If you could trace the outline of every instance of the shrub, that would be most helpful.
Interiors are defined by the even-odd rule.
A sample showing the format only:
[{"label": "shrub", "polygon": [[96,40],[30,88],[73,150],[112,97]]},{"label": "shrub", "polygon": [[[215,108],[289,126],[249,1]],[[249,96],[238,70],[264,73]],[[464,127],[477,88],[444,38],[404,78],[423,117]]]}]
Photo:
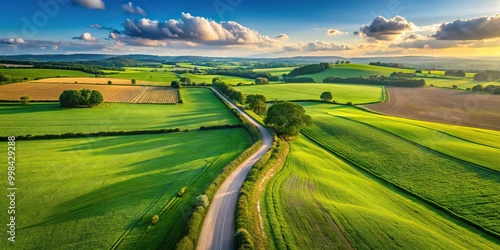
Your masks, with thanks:
[{"label": "shrub", "polygon": [[494,93],[493,92],[495,91],[496,87],[497,86],[491,85],[489,85],[485,87],[484,90],[486,92]]},{"label": "shrub", "polygon": [[493,92],[493,94],[500,94],[500,87],[499,87],[495,88],[495,90]]},{"label": "shrub", "polygon": [[109,80],[107,83],[108,85],[112,85],[113,84],[112,81]]},{"label": "shrub", "polygon": [[152,225],[156,225],[159,221],[160,218],[158,217],[160,216],[155,214],[152,218]]},{"label": "shrub", "polygon": [[207,196],[205,195],[200,195],[196,197],[196,205],[197,207],[201,206],[205,208],[207,208],[209,205],[209,201]]},{"label": "shrub", "polygon": [[176,245],[176,249],[181,250],[190,250],[194,249],[194,245],[190,238],[186,236],[182,238],[180,242]]},{"label": "shrub", "polygon": [[28,96],[21,96],[21,99],[20,97],[22,105],[25,106],[29,105],[30,97]]},{"label": "shrub", "polygon": [[178,193],[178,197],[182,197],[182,196],[185,192],[187,188],[188,187],[185,187],[181,188],[181,189]]},{"label": "shrub", "polygon": [[452,87],[453,89],[457,89],[459,87],[457,85],[453,85]]},{"label": "shrub", "polygon": [[269,80],[268,78],[258,77],[255,80],[255,84],[260,85],[262,85],[269,84]]},{"label": "shrub", "polygon": [[472,91],[482,91],[483,89],[482,85],[478,85],[480,84],[476,85],[472,87]]},{"label": "shrub", "polygon": [[136,79],[131,79],[131,83],[132,85],[136,85]]},{"label": "shrub", "polygon": [[175,80],[171,82],[171,87],[176,88],[180,88],[181,86],[180,82],[179,81],[175,81]]}]

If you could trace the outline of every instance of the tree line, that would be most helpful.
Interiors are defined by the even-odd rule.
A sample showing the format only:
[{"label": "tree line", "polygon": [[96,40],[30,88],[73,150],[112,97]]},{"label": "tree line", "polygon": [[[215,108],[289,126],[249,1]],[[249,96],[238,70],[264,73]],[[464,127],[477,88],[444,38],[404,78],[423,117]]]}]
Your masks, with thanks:
[{"label": "tree line", "polygon": [[321,63],[317,64],[313,64],[307,65],[293,69],[290,73],[282,75],[285,79],[290,77],[294,77],[300,75],[312,74],[321,72],[331,67],[331,63]]},{"label": "tree line", "polygon": [[466,76],[466,72],[462,70],[448,70],[446,71],[445,72],[445,76],[451,76],[460,77],[464,77]]},{"label": "tree line", "polygon": [[341,77],[328,77],[323,80],[323,83],[343,83],[358,84],[377,85],[381,85],[401,87],[424,87],[426,83],[424,79],[420,79],[402,78],[397,77],[375,76],[371,76],[367,78],[361,77],[339,78]]},{"label": "tree line", "polygon": [[499,79],[500,79],[500,71],[486,70],[488,71],[483,71],[478,73],[474,75],[474,80],[479,81],[495,81]]},{"label": "tree line", "polygon": [[239,91],[236,90],[226,83],[219,78],[221,77],[216,77],[212,79],[212,86],[222,93],[224,94],[234,101],[243,104],[245,100],[245,95]]}]

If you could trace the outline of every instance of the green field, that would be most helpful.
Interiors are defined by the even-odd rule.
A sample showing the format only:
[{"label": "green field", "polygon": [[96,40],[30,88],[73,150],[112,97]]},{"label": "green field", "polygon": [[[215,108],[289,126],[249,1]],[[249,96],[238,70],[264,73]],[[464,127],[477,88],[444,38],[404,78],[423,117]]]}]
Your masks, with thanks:
[{"label": "green field", "polygon": [[291,152],[283,169],[271,179],[262,196],[264,223],[272,249],[349,249],[352,245],[353,249],[493,249],[498,248],[499,240],[487,239],[473,230],[464,226],[461,222],[454,220],[407,196],[358,171],[354,168],[302,136],[292,142]]},{"label": "green field", "polygon": [[158,72],[151,72],[151,70],[156,70],[156,68],[126,68],[126,71],[112,71],[115,72],[119,72],[116,74],[102,76],[104,77],[108,77],[126,79],[133,79],[145,81],[156,82],[162,82],[166,86],[170,86],[171,81],[175,80],[179,80],[176,74],[167,69],[158,69],[157,68]]},{"label": "green field", "polygon": [[433,85],[439,87],[446,87],[450,88],[454,85],[461,89],[471,88],[476,85],[481,85],[484,87],[491,84],[494,85],[500,85],[498,82],[488,82],[476,81],[471,79],[463,78],[425,78],[426,84],[428,86]]},{"label": "green field", "polygon": [[309,77],[313,78],[316,82],[321,83],[327,77],[343,77],[341,78],[350,77],[354,77],[359,76],[364,77],[368,77],[372,75],[382,75],[389,76],[391,73],[396,72],[414,73],[416,71],[412,69],[403,69],[387,67],[357,64],[348,64],[344,65],[335,65],[330,68],[318,73],[312,74],[300,75],[304,77]]},{"label": "green field", "polygon": [[[172,249],[186,231],[188,218],[196,196],[202,194],[221,169],[251,144],[251,139],[244,129],[226,129],[225,130],[184,132],[160,135],[146,135],[34,141],[17,141],[16,146],[16,195],[16,241],[9,249],[108,249],[118,240],[124,239],[119,247],[127,249],[156,249],[160,247],[164,249]],[[160,221],[156,226],[150,227],[153,214],[160,214]],[[8,198],[2,194],[1,203],[7,210]],[[187,187],[185,194],[178,199],[177,192],[183,187]],[[8,222],[6,210],[0,217],[3,222]],[[7,155],[7,147],[0,147],[1,155]],[[7,177],[7,168],[1,168],[0,173]],[[4,248],[8,246],[6,237],[1,241]]]},{"label": "green field", "polygon": [[351,102],[355,104],[378,102],[383,100],[383,87],[379,86],[366,86],[360,85],[338,84],[281,84],[261,85],[238,87],[234,87],[245,94],[260,94],[266,96],[267,100],[320,100],[320,96],[322,92],[329,91],[331,92],[335,101],[341,103]]},{"label": "green field", "polygon": [[184,104],[176,105],[134,104],[105,103],[98,107],[94,108],[69,109],[60,107],[58,103],[32,103],[28,106],[22,106],[18,103],[0,103],[0,114],[2,118],[0,122],[2,129],[0,136],[33,134],[32,135],[73,133],[80,132],[121,131],[170,128],[195,129],[204,126],[231,124],[238,124],[239,121],[209,89],[183,89],[182,93],[184,100]]},{"label": "green field", "polygon": [[46,69],[28,68],[24,68],[4,69],[0,68],[0,73],[4,73],[6,75],[10,75],[13,80],[18,79],[16,80],[21,80],[26,77],[30,78],[30,80],[37,78],[64,77],[89,77],[95,75],[79,71],[71,70]]},{"label": "green field", "polygon": [[[500,154],[496,142],[492,145],[478,142],[489,137],[491,141],[497,141],[500,132],[487,130],[469,131],[463,128],[463,134],[445,135],[448,129],[428,127],[409,124],[396,120],[385,119],[373,115],[365,114],[365,119],[355,112],[349,110],[354,108],[303,103],[308,111],[313,116],[314,126],[304,130],[322,143],[330,147],[342,155],[381,177],[429,200],[436,203],[454,213],[459,215],[492,231],[500,233],[500,213],[500,192],[498,188],[500,181],[500,173],[487,168],[498,169],[497,160]],[[481,133],[487,133],[480,139],[471,139]],[[476,153],[477,150],[487,150],[488,154]],[[367,125],[357,120],[368,122],[373,125]],[[464,148],[456,152],[453,149]],[[475,164],[484,164],[483,168]],[[350,119],[342,118],[349,115]],[[465,149],[473,151],[467,153]],[[436,142],[433,138],[439,138]]]},{"label": "green field", "polygon": [[253,71],[258,72],[268,72],[272,75],[276,76],[280,76],[280,78],[283,74],[287,74],[291,71],[297,67],[280,67],[278,68],[263,68],[253,69]]},{"label": "green field", "polygon": [[233,76],[217,75],[200,75],[188,73],[184,73],[186,74],[182,74],[182,76],[190,78],[192,82],[199,83],[205,82],[206,83],[212,83],[212,79],[216,77],[220,77],[226,83],[231,85],[235,85],[241,82],[241,83],[248,84],[252,83],[256,80],[252,79]]}]

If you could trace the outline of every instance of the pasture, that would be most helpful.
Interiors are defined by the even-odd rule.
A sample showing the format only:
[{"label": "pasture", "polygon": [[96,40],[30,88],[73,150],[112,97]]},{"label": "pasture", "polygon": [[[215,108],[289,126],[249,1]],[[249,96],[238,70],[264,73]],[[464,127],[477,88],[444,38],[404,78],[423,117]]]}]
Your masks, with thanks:
[{"label": "pasture", "polygon": [[433,209],[361,172],[304,137],[300,136],[291,143],[291,151],[282,170],[271,179],[262,196],[264,219],[271,249],[385,249],[389,248],[412,249],[495,249],[498,245],[498,240],[485,238],[459,221],[454,220]]},{"label": "pasture", "polygon": [[280,67],[278,68],[263,68],[253,69],[253,71],[258,72],[269,72],[271,75],[276,76],[280,76],[280,78],[283,74],[287,74],[291,71],[297,67]]},{"label": "pasture", "polygon": [[[133,86],[130,79],[115,78],[107,77],[72,77],[70,78],[49,78],[32,81],[29,82],[34,83],[57,83],[72,84],[76,83],[81,84],[101,84],[106,85],[110,80],[112,83],[112,85],[124,85]],[[136,80],[136,85],[160,86],[170,86],[170,82],[166,83],[167,82],[154,82],[150,81]]]},{"label": "pasture", "polygon": [[208,126],[230,124],[239,124],[240,122],[209,89],[182,89],[184,103],[179,105],[137,104],[115,103],[104,103],[95,108],[85,108],[73,109],[61,108],[58,103],[32,103],[28,106],[23,106],[19,103],[0,103],[0,113],[2,117],[0,124],[2,136],[31,134],[35,135],[72,133],[83,132],[116,131],[149,130],[167,128],[196,129],[202,126]]},{"label": "pasture", "polygon": [[[445,137],[442,144],[429,145],[434,142],[427,137],[431,132],[419,130],[417,126],[405,126],[401,123],[397,123],[388,128],[378,128],[389,123],[376,116],[370,116],[370,124],[366,124],[353,118],[356,114],[348,111],[348,118],[343,110],[348,108],[331,105],[323,105],[305,104],[308,111],[313,115],[314,126],[303,129],[317,140],[376,175],[428,200],[436,203],[452,212],[489,230],[500,233],[500,215],[496,211],[500,211],[500,192],[498,188],[500,181],[500,172],[496,172],[489,169],[498,169],[495,162],[500,154],[497,146],[480,145],[474,142],[468,142],[467,138],[475,136],[470,134],[455,139],[448,149],[440,149],[448,146],[447,142],[452,142],[453,136]],[[476,163],[484,164],[484,167],[465,161],[474,157],[474,152],[482,149],[488,149],[491,154],[488,159],[486,155],[480,156]],[[446,156],[447,151],[461,146],[475,151],[463,155],[458,152]],[[493,135],[489,138],[499,137],[497,131],[485,131]]]},{"label": "pasture", "polygon": [[[16,185],[18,192],[16,203],[17,233],[16,242],[9,249],[108,249],[116,242],[121,242],[120,247],[126,249],[139,248],[144,249],[173,248],[187,230],[187,221],[196,196],[202,194],[222,168],[252,144],[251,140],[245,129],[227,129],[212,131],[202,131],[157,135],[146,135],[34,141],[16,141]],[[156,214],[160,215],[159,223],[151,227],[151,217]],[[188,187],[182,197],[177,197],[177,193],[184,187]],[[7,155],[7,147],[0,147],[1,155]],[[0,217],[1,221],[8,221],[6,213],[2,213]],[[7,177],[7,168],[1,168],[0,173]],[[8,204],[6,195],[1,198],[1,204]]]},{"label": "pasture", "polygon": [[245,94],[260,94],[266,96],[268,101],[279,100],[320,100],[320,95],[327,90],[331,92],[335,101],[341,103],[351,102],[354,104],[377,102],[383,101],[384,98],[383,87],[379,86],[370,86],[341,84],[302,84],[294,83],[292,84],[282,84],[260,85],[236,87],[234,88]]},{"label": "pasture", "polygon": [[378,104],[368,105],[367,108],[383,113],[395,116],[421,120],[439,122],[455,125],[470,126],[491,129],[500,129],[500,115],[498,107],[500,107],[500,95],[482,94],[477,94],[461,91],[447,89],[433,88],[392,88],[388,88],[389,100],[386,102]]},{"label": "pasture", "polygon": [[72,89],[72,90],[87,89],[97,90],[100,91],[104,98],[105,103],[106,102],[139,103],[170,104],[179,103],[178,90],[170,87],[148,87],[112,85],[99,85],[69,84],[47,83],[42,84],[38,83],[16,83],[0,86],[0,100],[7,101],[19,101],[21,96],[30,96],[30,99],[34,101],[58,101],[61,93],[65,90]]},{"label": "pasture", "polygon": [[[163,68],[159,69],[143,68],[125,68],[125,71],[115,71],[118,73],[116,74],[105,76],[108,77],[124,79],[129,80],[129,84],[131,79],[135,79],[142,82],[142,81],[154,83],[159,84],[163,83],[161,86],[170,86],[171,81],[175,80],[179,80],[175,73],[172,72],[168,69]],[[153,73],[152,70],[156,70]]]},{"label": "pasture", "polygon": [[80,71],[70,70],[48,69],[30,68],[0,68],[0,73],[4,73],[6,75],[10,75],[12,80],[13,79],[21,80],[26,77],[32,80],[36,78],[63,77],[89,77],[94,75]]},{"label": "pasture", "polygon": [[357,64],[346,64],[342,65],[334,65],[330,68],[318,73],[312,74],[300,75],[306,77],[310,77],[314,79],[318,83],[322,83],[326,77],[343,77],[341,78],[350,77],[354,77],[359,76],[364,77],[368,77],[372,75],[380,75],[389,76],[391,73],[396,72],[414,73],[416,71],[412,69],[403,69],[387,67],[367,65]]},{"label": "pasture", "polygon": [[212,79],[216,77],[220,77],[226,83],[231,85],[235,85],[241,82],[241,83],[248,84],[252,83],[256,80],[253,79],[240,77],[233,76],[219,75],[202,75],[187,73],[182,74],[183,77],[187,77],[191,79],[191,82],[198,83],[203,83],[203,82],[212,84]]}]

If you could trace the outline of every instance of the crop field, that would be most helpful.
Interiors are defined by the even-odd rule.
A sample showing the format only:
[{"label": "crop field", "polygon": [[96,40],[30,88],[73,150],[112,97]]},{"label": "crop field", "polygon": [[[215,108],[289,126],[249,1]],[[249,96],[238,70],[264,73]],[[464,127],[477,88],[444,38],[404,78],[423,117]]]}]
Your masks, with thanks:
[{"label": "crop field", "polygon": [[[187,132],[159,135],[147,135],[35,141],[16,141],[16,174],[18,193],[16,201],[17,233],[16,242],[11,249],[107,249],[118,242],[121,248],[156,249],[160,247],[172,249],[186,231],[190,208],[194,203],[195,197],[203,192],[223,167],[250,145],[251,139],[244,129],[227,129],[223,130]],[[151,227],[151,217],[156,214],[160,215],[159,223]],[[176,196],[182,187],[188,187],[182,198]],[[2,213],[0,217],[1,221],[8,221],[8,213]],[[7,155],[7,147],[0,147],[1,155]],[[7,168],[1,168],[0,173],[7,177]],[[9,204],[5,195],[1,199],[2,204]]]},{"label": "crop field", "polygon": [[22,79],[26,77],[30,78],[32,80],[36,78],[61,77],[85,77],[94,76],[91,74],[79,71],[71,70],[46,69],[30,68],[20,68],[10,69],[0,68],[0,73],[3,73],[7,75],[10,75],[12,79]]},{"label": "crop field", "polygon": [[167,69],[154,69],[159,71],[152,72],[149,68],[134,68],[130,69],[126,69],[125,71],[115,71],[118,73],[106,77],[125,79],[129,80],[128,82],[129,84],[131,79],[135,79],[138,81],[143,82],[141,81],[156,83],[156,84],[163,83],[162,87],[163,86],[170,86],[171,81],[175,80],[179,80],[176,74]]},{"label": "crop field", "polygon": [[[126,85],[133,86],[130,79],[113,78],[107,77],[71,77],[69,78],[49,78],[32,81],[29,82],[34,83],[57,83],[72,84],[76,83],[81,84],[101,84],[106,85],[110,80],[112,83],[112,85]],[[163,82],[154,82],[150,81],[136,80],[136,85],[161,86],[170,86],[170,82],[167,83]]]},{"label": "crop field", "polygon": [[114,103],[105,103],[95,108],[87,108],[73,109],[61,108],[58,103],[32,103],[28,106],[23,106],[18,103],[0,103],[0,124],[1,130],[0,135],[4,136],[13,135],[23,135],[30,134],[35,135],[72,133],[83,132],[118,131],[149,130],[167,128],[196,129],[202,126],[208,126],[230,124],[239,124],[240,122],[209,89],[182,89],[184,103],[180,105],[138,104]]},{"label": "crop field", "polygon": [[341,84],[298,84],[294,83],[292,84],[281,84],[261,85],[238,87],[234,88],[245,94],[260,94],[266,96],[268,101],[277,100],[320,100],[320,94],[326,91],[331,91],[334,101],[341,103],[351,102],[355,104],[378,102],[383,101],[384,97],[383,91],[383,87],[379,86],[370,86]]},{"label": "crop field", "polygon": [[408,69],[403,69],[377,66],[356,64],[348,64],[346,65],[335,65],[330,68],[318,73],[313,74],[301,75],[301,76],[314,78],[315,82],[321,83],[327,77],[353,77],[358,76],[367,77],[373,75],[382,75],[389,76],[391,73],[396,72],[414,73],[416,70]]},{"label": "crop field", "polygon": [[[369,117],[370,125],[364,124],[369,119],[360,117],[359,113],[351,111],[347,108],[336,106],[305,104],[308,111],[313,115],[314,126],[304,129],[308,134],[323,144],[366,169],[386,180],[439,205],[456,214],[489,230],[500,233],[500,213],[500,192],[498,188],[500,177],[496,160],[500,155],[497,143],[482,145],[475,140],[467,141],[477,134],[488,133],[481,138],[490,137],[491,142],[500,135],[497,131],[481,130],[470,132],[464,129],[464,136],[457,135],[453,136],[445,134],[452,129],[433,128],[444,138],[443,143],[432,145],[433,141],[429,138],[431,131],[422,127],[409,125],[397,119],[393,125],[385,119],[373,115]],[[451,153],[449,151],[461,147],[468,148],[474,152],[460,154],[460,151]],[[477,159],[473,159],[476,151],[485,149],[492,155],[478,154]],[[451,147],[448,149],[441,149],[441,147]],[[450,176],[454,178],[444,178]]]},{"label": "crop field", "polygon": [[0,86],[0,100],[9,101],[19,101],[21,96],[30,96],[30,99],[36,101],[58,101],[60,95],[64,90],[73,89],[90,89],[100,91],[104,98],[105,102],[141,103],[152,103],[159,104],[178,103],[178,90],[168,87],[150,87],[128,86],[96,85],[70,84],[57,84],[46,83],[42,84],[36,83],[14,83],[16,84],[11,84]]},{"label": "crop field", "polygon": [[[262,196],[264,221],[271,249],[378,249],[396,248],[405,249],[494,249],[498,247],[498,240],[485,237],[473,229],[469,228],[459,221],[454,220],[433,209],[361,172],[304,137],[300,136],[291,143],[291,152],[283,169],[271,179]],[[318,120],[324,117],[314,116]]]},{"label": "crop field", "polygon": [[454,90],[434,88],[388,88],[389,100],[384,103],[369,105],[367,107],[373,110],[391,115],[421,120],[447,123],[454,125],[460,125],[478,127],[492,129],[500,129],[500,115],[498,107],[500,107],[500,95],[480,94],[475,94],[467,92]]}]

